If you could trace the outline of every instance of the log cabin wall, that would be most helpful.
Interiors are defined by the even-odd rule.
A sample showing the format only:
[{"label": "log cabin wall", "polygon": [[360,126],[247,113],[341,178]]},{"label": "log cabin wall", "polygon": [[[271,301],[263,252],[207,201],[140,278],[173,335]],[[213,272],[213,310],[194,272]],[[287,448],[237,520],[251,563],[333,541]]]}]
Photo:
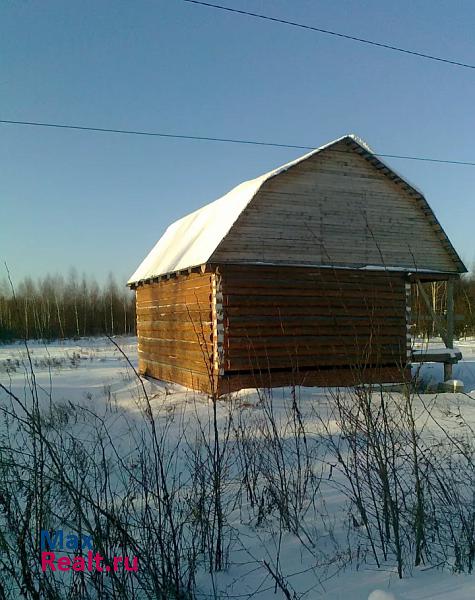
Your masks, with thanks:
[{"label": "log cabin wall", "polygon": [[181,274],[152,283],[145,284],[136,288],[139,373],[159,379],[176,382],[188,387],[210,393],[212,387],[214,363],[213,356],[213,316],[212,299],[214,274],[210,272],[200,273],[193,272],[188,274]]},{"label": "log cabin wall", "polygon": [[224,331],[219,392],[224,393],[247,387],[268,387],[293,384],[335,386],[353,385],[366,382],[399,382],[410,378],[410,371],[407,367],[407,347],[406,288],[404,274],[391,272],[357,271],[342,269],[320,269],[300,267],[220,265],[219,269],[223,308],[223,327]]},{"label": "log cabin wall", "polygon": [[406,380],[411,375],[407,363],[410,339],[409,320],[410,289],[405,280],[416,272],[418,278],[430,281],[456,276],[467,271],[422,194],[383,163],[359,138],[350,134],[255,179],[242,183],[224,196],[171,224],[127,283],[136,289],[140,371],[157,378],[177,382],[193,388],[220,394],[242,388],[296,384],[331,386]]}]

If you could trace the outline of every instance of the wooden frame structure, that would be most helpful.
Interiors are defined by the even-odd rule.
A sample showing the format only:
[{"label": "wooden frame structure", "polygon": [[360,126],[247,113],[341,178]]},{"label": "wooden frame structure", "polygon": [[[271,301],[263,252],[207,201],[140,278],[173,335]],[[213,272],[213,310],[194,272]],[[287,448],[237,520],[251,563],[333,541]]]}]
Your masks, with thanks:
[{"label": "wooden frame structure", "polygon": [[[140,373],[218,395],[248,387],[267,387],[293,384],[331,386],[403,381],[410,377],[410,281],[452,280],[466,270],[422,194],[393,171],[371,152],[366,144],[354,136],[346,136],[265,175],[240,185],[222,198],[171,225],[128,282],[136,292]],[[447,337],[453,340],[453,327],[448,326]]]}]

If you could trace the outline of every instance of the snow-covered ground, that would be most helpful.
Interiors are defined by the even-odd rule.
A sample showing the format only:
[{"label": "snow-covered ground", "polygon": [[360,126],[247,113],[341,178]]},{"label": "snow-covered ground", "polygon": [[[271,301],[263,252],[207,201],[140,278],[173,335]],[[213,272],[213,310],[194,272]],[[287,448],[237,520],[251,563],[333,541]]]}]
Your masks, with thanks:
[{"label": "snow-covered ground", "polygon": [[[217,591],[217,597],[269,599],[285,597],[265,567],[264,562],[281,573],[295,598],[324,598],[328,600],[424,600],[435,599],[467,600],[475,598],[475,577],[421,566],[402,579],[398,578],[394,564],[387,564],[378,570],[370,557],[348,560],[343,557],[346,524],[348,517],[348,502],[335,486],[324,476],[318,490],[318,507],[314,521],[305,531],[318,549],[318,553],[310,544],[287,532],[282,533],[269,521],[257,528],[240,508],[230,507],[227,519],[233,531],[229,548],[229,567],[225,572],[217,574],[213,583],[206,572],[198,573],[197,583],[205,598]],[[75,406],[83,406],[109,419],[118,443],[125,447],[131,441],[126,438],[131,422],[140,422],[143,418],[141,401],[141,386],[124,357],[108,339],[82,339],[77,341],[56,342],[45,345],[39,342],[29,342],[29,359],[22,343],[0,346],[0,382],[19,396],[28,394],[28,376],[30,358],[40,393],[40,404],[47,411],[50,402],[64,407],[65,427],[70,425]],[[207,397],[172,384],[145,382],[157,415],[166,415],[167,434],[173,438],[185,429],[192,430],[197,419],[205,422],[210,417],[211,405]],[[461,413],[468,424],[475,425],[475,340],[461,340],[457,344],[464,356],[463,361],[454,367],[454,377],[465,383],[465,394],[423,394],[423,399],[442,420],[450,413]],[[258,418],[262,407],[262,399],[255,390],[246,390],[232,396],[232,401],[219,402],[219,418],[224,422],[230,410]],[[313,411],[303,412],[309,422],[328,413],[329,395],[326,390],[317,388],[302,388],[299,393],[301,406],[311,406]],[[285,389],[274,390],[272,401],[276,417],[285,413],[290,392]],[[442,381],[442,365],[426,364],[421,367],[421,375],[425,382]],[[135,365],[137,358],[135,338],[117,337],[116,341]],[[0,403],[7,400],[0,389]]]}]

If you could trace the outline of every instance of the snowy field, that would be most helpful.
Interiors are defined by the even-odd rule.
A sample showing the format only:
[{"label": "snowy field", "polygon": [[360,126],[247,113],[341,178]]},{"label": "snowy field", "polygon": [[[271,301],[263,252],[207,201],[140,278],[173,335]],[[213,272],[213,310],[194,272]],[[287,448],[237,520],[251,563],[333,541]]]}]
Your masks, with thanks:
[{"label": "snowy field", "polygon": [[[311,502],[302,506],[303,524],[299,534],[283,530],[274,514],[256,516],[247,503],[234,501],[240,492],[230,483],[226,503],[226,569],[212,576],[203,568],[196,571],[197,598],[269,599],[274,598],[345,600],[472,600],[475,596],[475,576],[461,573],[452,574],[448,568],[424,565],[409,568],[402,579],[398,578],[394,561],[390,558],[378,569],[370,553],[355,533],[348,531],[350,503],[343,493],[335,466],[326,454],[322,455],[322,466],[311,466],[320,477]],[[108,423],[109,431],[123,453],[137,446],[136,434],[144,417],[143,389],[124,357],[108,339],[85,339],[45,344],[29,342],[29,358],[22,343],[0,346],[0,383],[20,398],[28,399],[32,369],[38,386],[40,410],[62,415],[64,429],[83,439],[87,436],[89,423],[79,415],[82,410],[90,411]],[[178,438],[189,441],[197,437],[197,422],[205,432],[212,418],[212,404],[206,396],[192,392],[177,385],[146,382],[145,385],[158,423],[164,425],[171,449]],[[465,394],[422,394],[415,399],[416,412],[423,413],[423,406],[430,406],[431,413],[449,429],[475,425],[475,340],[463,340],[457,343],[465,359],[454,367],[454,377],[465,382]],[[269,409],[269,399],[253,390],[245,390],[217,404],[220,427],[226,428],[231,417],[234,424],[242,421],[247,434],[264,435],[258,425]],[[309,436],[318,434],[323,424],[335,434],[338,425],[332,417],[331,405],[335,392],[317,388],[303,388],[298,391],[298,400]],[[289,413],[290,389],[276,389],[272,394],[272,410],[277,423],[282,427]],[[442,365],[428,364],[422,366],[420,375],[429,388],[442,379]],[[134,365],[137,360],[136,339],[119,337],[114,339]],[[240,457],[232,455],[236,433],[234,429],[229,432],[231,470]],[[4,391],[0,390],[0,403],[7,405],[9,400]],[[270,572],[281,574],[284,583],[282,588]],[[437,434],[429,422],[425,428],[432,436]],[[177,457],[176,470],[185,469]]]}]

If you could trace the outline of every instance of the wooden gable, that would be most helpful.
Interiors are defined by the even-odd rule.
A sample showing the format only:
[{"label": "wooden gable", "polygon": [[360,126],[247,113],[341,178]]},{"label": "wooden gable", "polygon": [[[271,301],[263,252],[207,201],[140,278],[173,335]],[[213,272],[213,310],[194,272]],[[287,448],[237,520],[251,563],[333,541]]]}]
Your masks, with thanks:
[{"label": "wooden gable", "polygon": [[461,269],[455,261],[453,249],[447,247],[445,236],[423,197],[401,180],[393,180],[383,170],[372,164],[352,146],[342,140],[269,179],[264,183],[211,256],[210,262],[223,263],[261,263],[359,268],[366,266],[442,272],[456,272]]}]

